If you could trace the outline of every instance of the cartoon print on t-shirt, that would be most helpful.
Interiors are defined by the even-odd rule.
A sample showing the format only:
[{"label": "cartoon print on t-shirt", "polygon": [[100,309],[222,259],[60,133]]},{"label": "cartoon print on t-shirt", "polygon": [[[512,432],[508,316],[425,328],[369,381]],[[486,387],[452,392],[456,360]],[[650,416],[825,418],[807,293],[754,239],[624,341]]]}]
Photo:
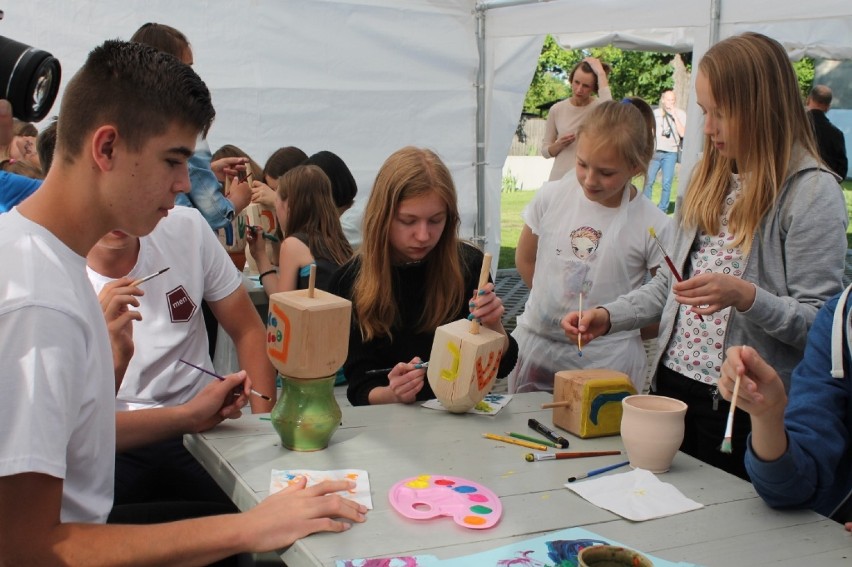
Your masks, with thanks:
[{"label": "cartoon print on t-shirt", "polygon": [[570,235],[571,239],[572,250],[575,256],[581,260],[588,260],[594,254],[598,247],[602,234],[602,232],[588,226],[583,226],[572,231]]}]

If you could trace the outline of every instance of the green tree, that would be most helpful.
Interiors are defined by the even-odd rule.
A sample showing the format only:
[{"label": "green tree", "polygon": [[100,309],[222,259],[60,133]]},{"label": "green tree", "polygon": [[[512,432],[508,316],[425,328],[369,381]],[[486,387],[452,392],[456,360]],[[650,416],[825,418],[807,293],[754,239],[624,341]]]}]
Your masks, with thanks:
[{"label": "green tree", "polygon": [[804,99],[807,97],[812,87],[815,74],[814,64],[814,60],[808,57],[805,57],[799,61],[793,62],[793,66],[796,73],[801,93]]}]

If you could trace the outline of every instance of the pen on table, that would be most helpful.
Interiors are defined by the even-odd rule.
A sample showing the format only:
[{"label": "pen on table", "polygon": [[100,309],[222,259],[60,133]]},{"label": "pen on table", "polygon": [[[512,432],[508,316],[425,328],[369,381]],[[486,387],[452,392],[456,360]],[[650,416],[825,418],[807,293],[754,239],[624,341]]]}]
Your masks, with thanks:
[{"label": "pen on table", "polygon": [[570,444],[568,440],[560,436],[558,436],[551,430],[533,418],[528,419],[528,426],[532,429],[543,435],[552,442],[555,443],[558,448],[568,448],[569,444]]},{"label": "pen on table", "polygon": [[[387,375],[393,370],[393,366],[389,368],[386,368],[369,370],[364,373],[367,375]],[[414,364],[414,369],[428,368],[429,364],[427,360],[426,362],[418,363]]]},{"label": "pen on table", "polygon": [[[673,262],[663,247],[655,231],[654,227],[649,227],[649,232],[656,243],[664,259],[675,279],[680,283],[684,280],[676,268]],[[695,313],[699,320],[703,322],[704,320],[701,314]]]},{"label": "pen on table", "polygon": [[136,280],[131,283],[131,286],[137,286],[169,270],[171,268],[167,267],[154,273]]},{"label": "pen on table", "polygon": [[[225,380],[225,378],[211,371],[191,363],[183,359],[179,359],[179,361],[196,369],[200,371],[210,375],[220,380]],[[259,392],[252,388],[250,391],[253,394],[260,397],[265,400],[271,401],[271,398]]]},{"label": "pen on table", "polygon": [[529,462],[581,458],[604,456],[618,455],[622,454],[622,451],[613,450],[611,451],[598,451],[576,452],[560,452],[541,454],[537,454],[529,453],[525,455],[525,460]]},{"label": "pen on table", "polygon": [[489,439],[503,442],[541,451],[546,451],[548,450],[547,446],[542,444],[529,442],[511,437],[507,437],[488,433],[483,433],[482,436]]},{"label": "pen on table", "polygon": [[541,444],[553,448],[558,448],[555,443],[548,440],[541,439],[517,433],[511,432],[504,432],[507,436],[526,441],[533,443]]},{"label": "pen on table", "polygon": [[620,463],[592,470],[584,474],[567,478],[569,483],[607,472],[614,469],[622,467],[629,464],[629,461],[625,461]]}]

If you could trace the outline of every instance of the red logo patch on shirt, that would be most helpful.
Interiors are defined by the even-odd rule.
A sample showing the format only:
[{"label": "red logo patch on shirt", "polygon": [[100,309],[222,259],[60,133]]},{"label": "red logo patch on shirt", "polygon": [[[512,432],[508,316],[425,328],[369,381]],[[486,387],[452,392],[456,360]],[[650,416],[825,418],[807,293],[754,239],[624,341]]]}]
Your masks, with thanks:
[{"label": "red logo patch on shirt", "polygon": [[196,305],[189,296],[183,286],[179,286],[167,293],[167,299],[169,303],[170,316],[173,323],[180,322],[186,322],[190,320],[196,309]]}]

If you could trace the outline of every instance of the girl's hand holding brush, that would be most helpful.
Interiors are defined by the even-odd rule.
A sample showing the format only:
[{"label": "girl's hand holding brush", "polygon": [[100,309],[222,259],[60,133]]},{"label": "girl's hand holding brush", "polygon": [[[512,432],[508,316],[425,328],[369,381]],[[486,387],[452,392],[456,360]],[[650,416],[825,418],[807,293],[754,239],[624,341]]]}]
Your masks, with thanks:
[{"label": "girl's hand holding brush", "polygon": [[608,311],[600,306],[596,308],[582,311],[582,319],[580,316],[580,311],[573,311],[564,316],[561,321],[561,325],[570,342],[574,343],[578,343],[578,337],[582,334],[582,344],[585,344],[598,337],[607,333],[610,328],[610,315]]},{"label": "girl's hand holding brush", "polygon": [[752,283],[730,275],[714,273],[702,273],[672,284],[672,288],[676,300],[681,304],[690,305],[693,312],[702,315],[711,315],[727,307],[733,307],[740,311],[746,311],[753,305],[756,294],[756,288]]},{"label": "girl's hand holding brush", "polygon": [[752,449],[759,458],[768,461],[777,460],[787,449],[787,438],[784,426],[784,413],[787,403],[787,397],[783,383],[775,370],[761,358],[752,347],[730,347],[726,352],[726,358],[722,366],[718,386],[720,394],[729,402],[732,398],[737,376],[741,375],[740,386],[738,392],[737,408],[750,413],[752,426]]}]

